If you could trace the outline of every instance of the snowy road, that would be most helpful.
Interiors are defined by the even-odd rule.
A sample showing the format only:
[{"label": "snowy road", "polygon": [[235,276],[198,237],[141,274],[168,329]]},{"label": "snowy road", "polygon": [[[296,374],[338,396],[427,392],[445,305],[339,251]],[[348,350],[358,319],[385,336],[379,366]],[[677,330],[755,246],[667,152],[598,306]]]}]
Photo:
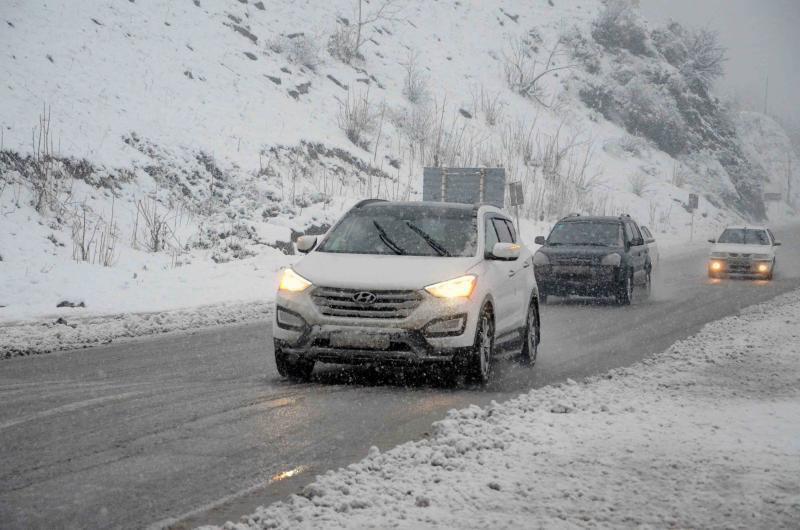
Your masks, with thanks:
[{"label": "snowy road", "polygon": [[543,310],[543,343],[537,366],[527,369],[510,360],[502,362],[489,390],[440,389],[413,375],[403,379],[361,368],[318,370],[313,383],[298,385],[283,382],[275,372],[267,326],[260,324],[227,327],[187,334],[176,334],[87,350],[13,359],[2,362],[0,389],[0,526],[7,528],[36,527],[139,527],[180,518],[184,526],[206,522],[222,523],[296,490],[318,473],[363,458],[372,444],[384,450],[406,440],[424,437],[432,421],[442,418],[447,410],[512,397],[528,389],[629,364],[697,331],[703,324],[800,285],[800,236],[788,230],[776,231],[782,241],[778,274],[773,282],[727,281],[711,282],[705,278],[702,251],[663,260],[653,298],[628,308],[556,301]]}]

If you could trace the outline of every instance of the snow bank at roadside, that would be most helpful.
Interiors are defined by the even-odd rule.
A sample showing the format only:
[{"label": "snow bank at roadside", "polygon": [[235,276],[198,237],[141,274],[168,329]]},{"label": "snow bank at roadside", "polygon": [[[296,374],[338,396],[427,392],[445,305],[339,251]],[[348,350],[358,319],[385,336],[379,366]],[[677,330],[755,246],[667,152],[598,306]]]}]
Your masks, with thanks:
[{"label": "snow bank at roadside", "polygon": [[272,310],[272,301],[258,301],[245,303],[230,303],[150,313],[134,313],[79,317],[64,317],[12,325],[0,325],[0,359],[5,358],[89,347],[114,341],[168,332],[189,330],[226,324],[239,323],[266,319]]},{"label": "snow bank at roadside", "polygon": [[382,454],[375,447],[364,461],[326,474],[287,501],[264,507],[225,528],[438,528],[631,526],[686,527],[795,527],[800,519],[800,352],[800,290],[706,326],[699,334],[674,345],[667,352],[635,365],[577,383],[573,381],[536,390],[508,402],[450,412],[445,420],[437,422],[431,439],[408,443]]}]

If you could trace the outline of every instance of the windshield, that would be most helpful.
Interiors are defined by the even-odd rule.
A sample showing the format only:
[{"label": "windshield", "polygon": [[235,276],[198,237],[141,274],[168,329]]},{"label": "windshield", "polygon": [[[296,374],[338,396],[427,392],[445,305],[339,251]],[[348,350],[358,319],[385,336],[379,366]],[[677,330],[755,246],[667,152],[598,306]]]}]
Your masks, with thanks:
[{"label": "windshield", "polygon": [[620,227],[619,223],[603,222],[573,222],[556,223],[548,239],[547,244],[551,246],[566,245],[604,246],[615,247],[623,246]]},{"label": "windshield", "polygon": [[748,229],[744,228],[738,229],[732,229],[728,228],[723,232],[718,241],[719,243],[738,244],[768,245],[770,244],[768,236],[765,230],[755,229]]},{"label": "windshield", "polygon": [[473,210],[442,207],[380,206],[351,211],[327,236],[318,250],[322,252],[364,254],[382,254],[449,257],[454,256],[474,256],[476,252],[477,232]]}]

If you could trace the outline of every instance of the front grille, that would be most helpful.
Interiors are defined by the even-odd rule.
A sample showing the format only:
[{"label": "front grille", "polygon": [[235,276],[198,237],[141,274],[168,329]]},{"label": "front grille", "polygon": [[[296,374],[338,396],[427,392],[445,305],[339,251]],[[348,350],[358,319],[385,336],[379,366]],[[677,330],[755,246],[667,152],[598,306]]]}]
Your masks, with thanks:
[{"label": "front grille", "polygon": [[594,264],[594,260],[589,257],[562,257],[554,260],[554,265],[571,266],[590,266]]},{"label": "front grille", "polygon": [[729,253],[729,257],[734,258],[750,258],[752,254],[748,253]]},{"label": "front grille", "polygon": [[[422,300],[421,294],[412,290],[380,290],[350,289],[323,287],[316,287],[311,294],[312,299],[323,315],[330,316],[358,318],[395,319],[406,318],[418,307]],[[375,298],[374,302],[366,304],[355,300],[356,295],[365,292],[373,294]]]}]

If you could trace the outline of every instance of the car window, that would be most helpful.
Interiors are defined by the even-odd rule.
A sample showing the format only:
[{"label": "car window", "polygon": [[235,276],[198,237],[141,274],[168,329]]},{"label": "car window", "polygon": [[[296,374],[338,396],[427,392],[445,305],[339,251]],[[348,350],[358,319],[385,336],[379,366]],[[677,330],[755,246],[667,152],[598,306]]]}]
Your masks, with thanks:
[{"label": "car window", "polygon": [[641,230],[646,240],[649,242],[654,240],[654,238],[648,228],[642,225]]},{"label": "car window", "polygon": [[506,219],[505,222],[507,226],[511,236],[512,240],[512,242],[516,243],[517,241],[517,236],[515,228],[513,224],[510,220]]},{"label": "car window", "polygon": [[624,222],[625,241],[630,243],[632,244],[635,239],[635,237],[631,224],[626,222],[625,224]]},{"label": "car window", "polygon": [[477,249],[477,231],[473,211],[448,208],[418,208],[388,206],[383,207],[356,209],[348,213],[328,234],[318,249],[321,252],[364,254],[398,254],[420,256],[474,256]]},{"label": "car window", "polygon": [[497,232],[500,242],[508,243],[512,243],[514,242],[510,231],[506,223],[503,219],[499,218],[493,218],[493,223]]},{"label": "car window", "polygon": [[773,244],[776,240],[775,236],[774,235],[769,228],[768,230],[767,228],[767,232]]},{"label": "car window", "polygon": [[547,246],[571,245],[580,246],[600,246],[619,247],[623,245],[620,226],[618,222],[569,221],[556,223],[547,240]]},{"label": "car window", "polygon": [[487,252],[491,252],[495,244],[499,242],[499,239],[493,223],[491,218],[487,216],[485,223],[485,249]]},{"label": "car window", "polygon": [[771,243],[768,235],[766,231],[761,229],[733,228],[729,228],[724,230],[718,241],[719,243],[728,244],[741,244],[764,245],[770,245]]}]

